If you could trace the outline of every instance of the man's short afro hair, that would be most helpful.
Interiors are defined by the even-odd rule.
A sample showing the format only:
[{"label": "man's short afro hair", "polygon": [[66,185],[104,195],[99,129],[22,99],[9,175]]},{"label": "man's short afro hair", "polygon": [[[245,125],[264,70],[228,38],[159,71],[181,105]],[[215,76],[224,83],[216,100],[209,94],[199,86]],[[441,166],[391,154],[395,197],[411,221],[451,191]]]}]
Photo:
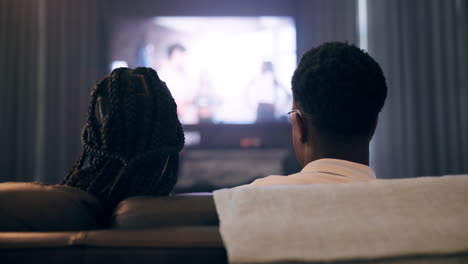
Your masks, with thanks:
[{"label": "man's short afro hair", "polygon": [[373,128],[376,119],[384,104],[387,94],[387,86],[383,72],[378,63],[365,52],[352,44],[337,42],[330,42],[321,45],[306,52],[301,59],[292,79],[292,88],[295,104],[300,109],[309,117],[313,123],[314,127],[325,133],[344,136],[356,136],[369,133]]}]

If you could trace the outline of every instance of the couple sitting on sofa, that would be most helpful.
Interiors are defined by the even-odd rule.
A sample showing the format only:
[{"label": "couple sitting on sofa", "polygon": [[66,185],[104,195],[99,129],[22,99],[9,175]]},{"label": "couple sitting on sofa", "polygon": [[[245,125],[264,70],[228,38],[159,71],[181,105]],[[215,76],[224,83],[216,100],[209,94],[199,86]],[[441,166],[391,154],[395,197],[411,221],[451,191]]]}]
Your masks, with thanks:
[{"label": "couple sitting on sofa", "polygon": [[[177,181],[178,155],[184,144],[183,130],[177,116],[177,107],[168,88],[153,69],[145,68],[137,68],[133,70],[125,68],[114,69],[109,76],[96,85],[91,95],[87,121],[82,134],[83,151],[79,159],[61,184],[78,188],[97,197],[109,210],[126,198],[139,195],[153,195],[160,196],[169,195]],[[271,176],[254,181],[251,186],[322,183],[338,183],[356,181],[365,181],[375,179],[375,174],[369,166],[369,143],[376,128],[378,115],[384,104],[387,88],[383,72],[377,63],[366,53],[353,45],[335,42],[324,44],[309,51],[302,57],[292,79],[293,105],[291,115],[294,146],[297,158],[304,168],[297,174],[286,176]]]}]

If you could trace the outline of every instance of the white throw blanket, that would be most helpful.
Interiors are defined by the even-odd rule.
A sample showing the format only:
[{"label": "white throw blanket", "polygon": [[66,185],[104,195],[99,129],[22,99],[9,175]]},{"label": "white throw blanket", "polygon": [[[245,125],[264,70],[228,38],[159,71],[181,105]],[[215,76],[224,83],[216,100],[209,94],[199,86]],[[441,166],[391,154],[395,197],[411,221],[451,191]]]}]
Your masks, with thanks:
[{"label": "white throw blanket", "polygon": [[457,252],[468,252],[468,175],[460,176],[430,177],[394,180],[379,180],[362,183],[298,185],[253,187],[240,187],[215,191],[214,197],[220,221],[220,230],[228,255],[230,263],[248,263],[292,261],[327,261],[368,259],[426,254],[447,254]]}]

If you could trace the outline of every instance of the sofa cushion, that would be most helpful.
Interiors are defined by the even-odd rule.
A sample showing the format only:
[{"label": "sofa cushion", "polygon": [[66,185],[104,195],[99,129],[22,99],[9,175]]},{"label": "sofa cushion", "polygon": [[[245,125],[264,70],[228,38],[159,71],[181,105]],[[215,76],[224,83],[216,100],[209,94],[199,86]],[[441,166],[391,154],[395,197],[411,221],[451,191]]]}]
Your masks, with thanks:
[{"label": "sofa cushion", "polygon": [[0,183],[0,231],[67,231],[93,229],[98,227],[98,220],[102,211],[101,206],[97,199],[87,193],[73,187],[58,185],[46,185],[38,183],[26,182],[8,182],[4,183]]},{"label": "sofa cushion", "polygon": [[218,225],[218,219],[214,202],[211,193],[193,193],[173,196],[163,197],[140,196],[127,199],[120,203],[114,212],[111,222],[113,228],[133,229],[152,228],[166,226],[197,225]]}]

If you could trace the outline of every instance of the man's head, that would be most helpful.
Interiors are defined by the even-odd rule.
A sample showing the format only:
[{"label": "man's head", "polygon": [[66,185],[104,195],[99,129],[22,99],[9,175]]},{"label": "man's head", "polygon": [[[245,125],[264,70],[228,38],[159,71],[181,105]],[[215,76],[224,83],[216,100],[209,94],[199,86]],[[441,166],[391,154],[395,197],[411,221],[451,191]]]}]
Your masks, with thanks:
[{"label": "man's head", "polygon": [[184,46],[178,43],[177,43],[170,45],[167,49],[167,53],[169,61],[173,61],[173,62],[182,64],[184,61],[184,60],[186,49]]},{"label": "man's head", "polygon": [[356,148],[367,148],[376,128],[378,115],[382,108],[387,94],[387,87],[382,70],[376,61],[356,46],[344,43],[333,42],[323,44],[306,52],[303,56],[292,78],[293,108],[298,110],[292,115],[293,135],[293,142],[299,162],[305,165],[315,157],[340,157],[343,151],[356,152]]}]

